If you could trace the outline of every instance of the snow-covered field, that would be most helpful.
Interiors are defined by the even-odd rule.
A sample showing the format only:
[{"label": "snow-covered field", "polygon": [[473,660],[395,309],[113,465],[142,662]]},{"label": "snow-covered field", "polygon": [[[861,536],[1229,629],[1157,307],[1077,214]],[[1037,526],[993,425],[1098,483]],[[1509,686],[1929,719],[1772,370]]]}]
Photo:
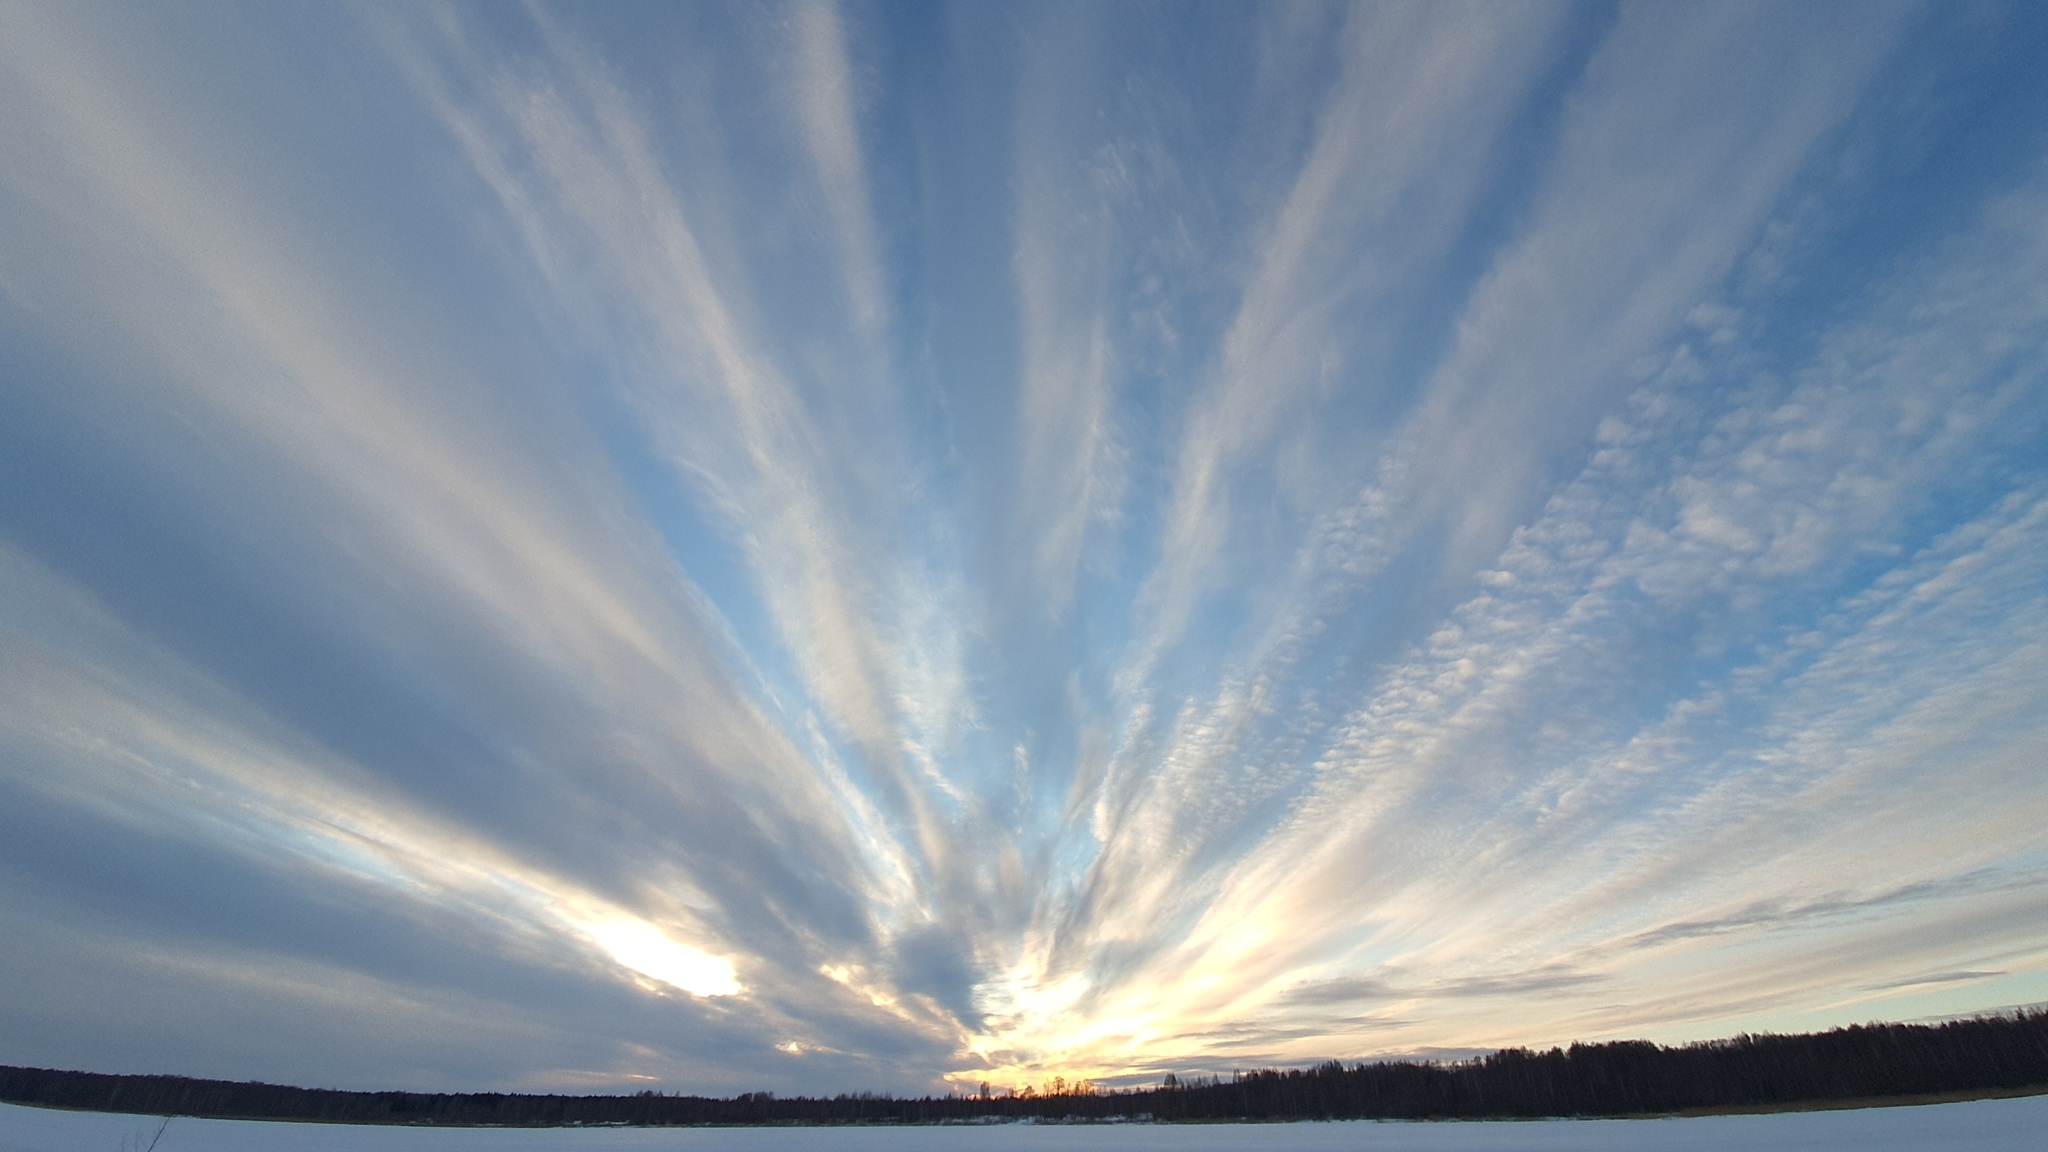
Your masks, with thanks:
[{"label": "snow-covered field", "polygon": [[[710,1152],[1233,1152],[1237,1150],[1415,1152],[1710,1152],[1885,1152],[1911,1150],[1982,1152],[2048,1148],[2048,1096],[1927,1106],[1681,1119],[1516,1122],[1377,1123],[1367,1121],[1262,1125],[1033,1126],[753,1129],[439,1129],[176,1119],[163,1134],[155,1152],[633,1152],[657,1149]],[[0,1104],[0,1152],[130,1152],[147,1146],[159,1123],[156,1118],[46,1110]]]}]

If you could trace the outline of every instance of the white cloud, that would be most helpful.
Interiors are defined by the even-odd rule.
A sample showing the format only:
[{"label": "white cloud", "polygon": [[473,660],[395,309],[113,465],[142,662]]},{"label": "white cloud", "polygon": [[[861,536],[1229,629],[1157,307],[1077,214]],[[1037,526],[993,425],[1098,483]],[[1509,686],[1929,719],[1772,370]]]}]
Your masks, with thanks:
[{"label": "white cloud", "polygon": [[[0,321],[35,370],[0,401],[0,466],[70,478],[0,497],[0,784],[23,803],[320,900],[361,900],[459,955],[667,1015],[534,1075],[605,1076],[637,1059],[698,1075],[1086,1074],[1154,1063],[1182,1067],[1847,1019],[2041,991],[2042,709],[2048,497],[2040,472],[2048,198],[2033,170],[1850,286],[1799,262],[1876,241],[1794,201],[1886,186],[1835,149],[1899,42],[1903,11],[1624,8],[1611,23],[1535,7],[1259,11],[1226,28],[1150,11],[947,17],[917,57],[847,8],[673,13],[690,34],[631,45],[594,13],[463,8],[358,13],[374,47],[332,40],[376,98],[252,107],[261,69],[223,48],[217,91],[176,44],[78,9],[0,14]],[[242,943],[173,942],[136,920],[155,957],[287,1000],[336,971],[354,995],[430,1002],[433,981],[384,958],[258,956]],[[399,157],[344,208],[298,191],[336,174],[325,147]],[[1001,157],[994,180],[889,167],[946,164],[968,136]],[[966,316],[1013,334],[950,334],[944,379],[927,325]],[[538,1046],[586,1033],[545,1011],[513,1030]]]},{"label": "white cloud", "polygon": [[[1313,142],[1274,219],[1262,229],[1253,267],[1203,390],[1194,402],[1174,460],[1173,500],[1165,522],[1159,566],[1149,577],[1141,602],[1150,609],[1152,632],[1126,679],[1141,681],[1182,632],[1200,597],[1224,572],[1215,561],[1232,533],[1231,490],[1239,472],[1262,470],[1286,438],[1312,430],[1317,412],[1329,403],[1331,363],[1358,342],[1357,328],[1372,326],[1454,243],[1483,191],[1487,157],[1530,87],[1554,36],[1553,14],[1531,6],[1504,12],[1440,7],[1355,10],[1341,38],[1342,73],[1318,120]],[[1386,386],[1354,374],[1348,386],[1370,393]],[[1339,476],[1358,474],[1338,461],[1324,461]]]},{"label": "white cloud", "polygon": [[[1792,381],[1707,392],[1686,348],[1607,425],[1609,444],[1496,561],[1494,579],[1407,658],[1389,667],[1329,740],[1308,795],[1263,843],[1207,872],[1190,867],[1215,829],[1177,824],[1202,803],[1231,806],[1233,772],[1262,755],[1187,710],[1153,778],[1159,791],[1122,818],[1101,863],[1143,879],[1096,946],[1138,937],[1156,945],[1081,1008],[1018,1023],[1041,1043],[1087,1045],[1093,1021],[1123,1017],[1136,1032],[1212,1027],[1271,1011],[1271,998],[1323,973],[1388,973],[1394,1010],[1431,1019],[1432,1043],[1454,1045],[1663,1029],[1666,1036],[1810,1003],[1846,976],[1883,985],[1910,969],[1978,967],[2037,948],[2042,925],[2029,908],[2044,798],[2018,776],[2039,759],[2046,601],[2033,575],[2048,544],[2039,485],[2014,491],[1918,554],[1894,559],[1935,489],[1968,479],[1994,429],[2046,366],[2024,349],[2045,318],[2033,284],[2048,250],[2022,210],[2035,190],[1991,207],[1982,227],[1901,274],[1859,315],[1830,330]],[[1681,652],[1697,669],[1655,720],[1631,726],[1633,678],[1670,660],[1653,639],[1699,613],[1756,648],[1753,660]],[[1552,965],[1600,978],[1518,1006],[1515,1021],[1423,986],[1418,974],[1486,979]],[[1759,606],[1836,587],[1845,569],[1877,562],[1885,573],[1816,608],[1819,629],[1781,632]],[[1323,1021],[1309,1047],[1272,1047],[1268,1059],[1304,1059],[1325,1051],[1338,1024]],[[1914,419],[1937,363],[1945,422]],[[1724,927],[1635,944],[1697,917]],[[1221,742],[1197,784],[1176,767]],[[1226,688],[1209,716],[1228,717],[1244,698]],[[1719,509],[1717,533],[1697,532],[1702,508]],[[1966,879],[2002,875],[1979,892]]]}]

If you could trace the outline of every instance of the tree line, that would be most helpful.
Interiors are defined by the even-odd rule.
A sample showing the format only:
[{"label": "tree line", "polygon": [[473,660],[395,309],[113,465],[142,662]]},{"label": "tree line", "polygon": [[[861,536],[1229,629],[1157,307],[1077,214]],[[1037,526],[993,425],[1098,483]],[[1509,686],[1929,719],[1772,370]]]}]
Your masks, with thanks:
[{"label": "tree line", "polygon": [[545,1126],[580,1125],[740,1125],[981,1122],[1018,1119],[1203,1121],[1367,1118],[1400,1119],[1606,1116],[2048,1087],[2048,1009],[1933,1024],[1872,1024],[1801,1035],[1758,1034],[1665,1048],[1642,1040],[1578,1045],[1547,1050],[1505,1049],[1475,1060],[1447,1063],[1398,1061],[1263,1071],[1182,1080],[1170,1075],[1158,1086],[1102,1092],[1086,1082],[1039,1092],[905,1097],[861,1093],[824,1097],[779,1097],[765,1091],[723,1098],[643,1092],[624,1096],[339,1091],[156,1075],[126,1075],[0,1066],[0,1100],[40,1106],[159,1115],[386,1124]]}]

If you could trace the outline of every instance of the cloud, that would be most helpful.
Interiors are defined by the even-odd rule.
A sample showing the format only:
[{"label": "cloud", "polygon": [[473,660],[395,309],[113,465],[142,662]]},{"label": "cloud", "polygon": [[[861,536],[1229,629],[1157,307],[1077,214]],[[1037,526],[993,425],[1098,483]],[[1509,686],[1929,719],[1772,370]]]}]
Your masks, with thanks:
[{"label": "cloud", "polygon": [[1934,973],[1873,986],[1873,990],[1881,991],[1889,989],[1961,982],[1971,982],[2006,975],[2001,971],[1961,971]]},{"label": "cloud", "polygon": [[[828,437],[781,360],[768,349],[743,276],[715,266],[715,253],[735,242],[721,235],[707,246],[703,227],[665,176],[665,164],[640,114],[568,31],[548,26],[549,68],[541,75],[482,64],[467,82],[487,96],[475,105],[456,103],[432,72],[419,77],[473,165],[522,229],[530,255],[570,314],[595,315],[589,341],[625,340],[630,371],[626,397],[656,448],[735,533],[757,578],[772,621],[830,732],[850,740],[883,796],[888,819],[903,819],[913,847],[905,854],[892,829],[870,824],[862,837],[883,868],[927,889],[936,881],[926,863],[952,855],[939,807],[946,789],[897,704],[911,693],[902,684],[917,658],[891,630],[893,573],[868,561],[847,536],[861,506],[832,499],[853,476],[848,454],[857,447]],[[802,106],[811,147],[836,198],[853,194],[837,185],[858,180],[844,113],[824,106],[842,87],[833,76],[831,31],[803,18],[799,50],[808,70]],[[894,915],[915,917],[917,896],[905,894]],[[834,219],[861,234],[856,215],[838,212]],[[843,797],[859,786],[832,778]],[[874,285],[854,285],[865,298]]]},{"label": "cloud", "polygon": [[847,50],[844,22],[836,3],[799,6],[791,12],[798,79],[796,97],[802,128],[837,235],[850,306],[856,325],[865,330],[885,323],[888,313],[885,282],[875,236],[860,135],[856,122],[856,92]]},{"label": "cloud", "polygon": [[[509,898],[531,926],[576,937],[585,921],[641,923],[617,902],[648,903],[667,923],[697,922],[699,933],[769,934],[756,942],[768,956],[790,944],[788,915],[803,918],[802,936],[868,934],[848,887],[864,885],[862,857],[874,853],[819,775],[746,695],[699,593],[661,564],[601,478],[572,436],[553,445],[568,458],[520,456],[523,414],[487,406],[419,370],[432,357],[365,333],[316,259],[289,260],[295,237],[233,203],[185,158],[167,154],[115,95],[118,91],[53,30],[34,52],[35,77],[67,132],[96,146],[76,151],[81,169],[39,175],[88,183],[92,225],[158,256],[160,270],[98,300],[99,315],[139,344],[152,383],[178,397],[187,423],[238,453],[267,484],[237,492],[235,513],[276,533],[258,549],[280,587],[308,595],[350,641],[327,644],[402,664],[438,707],[492,725],[479,752],[537,808],[471,807],[466,814],[621,895],[587,900],[505,860],[477,868],[475,840],[446,823],[389,841],[358,823],[323,832],[345,810],[387,832],[396,812],[486,783],[443,765],[440,779],[408,771],[424,748],[386,748],[366,766],[330,755],[284,757],[263,741],[246,748],[238,727],[286,729],[307,719],[224,702],[225,686],[167,714],[135,709],[40,660],[17,723],[45,738],[56,723],[109,740],[116,717],[133,715],[140,763],[169,757],[263,790],[236,805],[250,834],[315,858],[334,856],[402,891],[423,882],[482,913]],[[625,842],[588,841],[534,816],[588,808],[609,790],[668,829],[635,828]],[[147,641],[116,633],[97,662],[118,677]],[[312,783],[382,775],[375,799],[355,800]],[[292,784],[259,782],[254,765],[300,760]],[[66,757],[53,783],[82,785],[82,761]],[[146,682],[165,675],[159,658],[129,670]],[[587,470],[565,484],[549,464]],[[81,242],[80,251],[104,260],[110,248]],[[105,795],[131,796],[132,785],[110,784]],[[520,716],[522,695],[543,707]]]},{"label": "cloud", "polygon": [[[1605,450],[1515,539],[1487,585],[1409,659],[1381,671],[1374,694],[1333,732],[1315,784],[1271,837],[1209,876],[1160,870],[1177,845],[1213,844],[1213,827],[1112,842],[1105,863],[1127,845],[1145,888],[1204,910],[1154,937],[1166,947],[1092,992],[1091,1012],[1247,1014],[1264,980],[1299,971],[1305,957],[1357,952],[1437,968],[1471,962],[1459,939],[1483,950],[1570,933],[1536,960],[1599,955],[1597,925],[1633,898],[1676,899],[1708,877],[1718,892],[1771,891],[1785,883],[1764,873],[1798,859],[1790,875],[1908,875],[1900,810],[1868,811],[1853,797],[1926,795],[1900,778],[1876,785],[1885,765],[1949,765],[1946,795],[2010,796],[2009,767],[2025,761],[2032,654],[2030,594],[2016,583],[2035,548],[2028,491],[2012,492],[1982,520],[1817,611],[1837,633],[1770,638],[1770,623],[1746,622],[1763,649],[1754,665],[1686,654],[1680,674],[1707,678],[1668,703],[1665,723],[1629,729],[1631,660],[1669,658],[1642,645],[1668,613],[1700,610],[1639,573],[1681,571],[1709,582],[1736,621],[1750,621],[1765,587],[1802,590],[1896,548],[1870,533],[1906,530],[1914,502],[1969,456],[1949,430],[1988,427],[1977,405],[2001,411],[2033,369],[1963,349],[2018,347],[2039,316],[2021,285],[2035,276],[2036,238],[2007,231],[2008,206],[1988,210],[1985,232],[1903,275],[1865,318],[1844,323],[1812,353],[1815,369],[1800,383],[1706,394],[1690,349],[1681,343],[1666,374],[1630,401],[1651,431],[1615,421],[1609,438],[1636,446]],[[1734,493],[1762,505],[1827,507],[1860,546],[1823,549],[1833,567],[1747,561],[1765,546],[1699,548],[1698,537],[1649,532],[1643,513],[1686,519],[1690,504]],[[1755,940],[1817,917],[1881,908],[1918,896],[1960,907],[1962,889],[1930,879],[1871,894],[1769,904],[1695,923]],[[1942,363],[1953,426],[1903,417],[1927,395],[1921,363]],[[1949,613],[1969,611],[1946,597],[1950,565],[1967,568],[1983,617],[2006,622],[1996,637]],[[1225,804],[1230,780],[1176,780],[1172,755],[1161,759],[1161,792]],[[1920,826],[1928,866],[1957,872],[1946,800],[1943,821]],[[2020,836],[1983,845],[1983,860],[2025,852],[2019,825],[1975,816],[1969,826]],[[1886,856],[1825,865],[1814,829],[1826,825],[1833,851],[1884,843]],[[1724,746],[1731,712],[1755,710],[1742,720],[1765,743],[1748,751]],[[1391,993],[1382,977],[1361,974],[1300,987]],[[1659,488],[1643,467],[1699,444]],[[1922,624],[1877,606],[1900,597],[1943,618]],[[1216,759],[1232,766],[1259,759],[1234,731]],[[1771,512],[1794,532],[1828,531],[1814,514]],[[1929,316],[1977,317],[2002,333],[1962,332]],[[1202,748],[1221,734],[1189,721],[1180,749]],[[1883,669],[1947,669],[1893,680]],[[1473,845],[1469,860],[1445,856],[1453,843]],[[1742,466],[1709,483],[1726,460]]]},{"label": "cloud", "polygon": [[0,1059],[374,1086],[602,1086],[829,1091],[1145,1074],[1636,1035],[1683,1039],[2041,999],[2044,620],[2048,184],[2034,143],[1963,129],[1984,107],[2048,102],[2017,38],[1940,12],[1451,6],[1236,10],[506,9],[457,5],[266,17],[9,8],[0,22],[0,590],[0,984]]},{"label": "cloud", "polygon": [[1480,198],[1488,154],[1536,76],[1554,37],[1554,14],[1526,8],[1507,15],[1451,6],[1428,9],[1358,9],[1341,36],[1341,75],[1318,119],[1313,141],[1274,218],[1266,224],[1235,313],[1217,351],[1213,375],[1191,409],[1175,463],[1173,498],[1163,530],[1160,561],[1140,599],[1156,613],[1155,634],[1130,676],[1141,677],[1183,631],[1230,531],[1230,482],[1239,472],[1261,470],[1282,435],[1300,435],[1300,418],[1325,404],[1338,361],[1400,294],[1452,245]]},{"label": "cloud", "polygon": [[1369,1001],[1402,1001],[1428,997],[1507,997],[1520,998],[1601,983],[1606,976],[1553,965],[1534,971],[1396,986],[1378,978],[1347,977],[1302,984],[1275,998],[1276,1004],[1323,1006]]}]

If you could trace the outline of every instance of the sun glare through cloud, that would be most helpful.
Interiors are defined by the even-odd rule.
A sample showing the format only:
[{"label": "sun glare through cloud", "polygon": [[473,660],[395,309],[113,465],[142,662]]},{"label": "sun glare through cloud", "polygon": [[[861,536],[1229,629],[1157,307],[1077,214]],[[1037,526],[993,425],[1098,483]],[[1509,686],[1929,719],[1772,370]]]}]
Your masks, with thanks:
[{"label": "sun glare through cloud", "polygon": [[823,1093],[1135,1084],[1249,1068],[1639,1037],[1665,1042],[2048,1003],[2048,8],[2035,4],[423,4],[271,5],[219,1],[174,7],[17,3],[0,10],[0,1063],[390,1089],[640,1091]]},{"label": "sun glare through cloud", "polygon": [[637,920],[619,920],[590,926],[590,936],[622,966],[683,991],[699,997],[731,996],[742,991],[731,962],[672,940],[653,925]]}]

